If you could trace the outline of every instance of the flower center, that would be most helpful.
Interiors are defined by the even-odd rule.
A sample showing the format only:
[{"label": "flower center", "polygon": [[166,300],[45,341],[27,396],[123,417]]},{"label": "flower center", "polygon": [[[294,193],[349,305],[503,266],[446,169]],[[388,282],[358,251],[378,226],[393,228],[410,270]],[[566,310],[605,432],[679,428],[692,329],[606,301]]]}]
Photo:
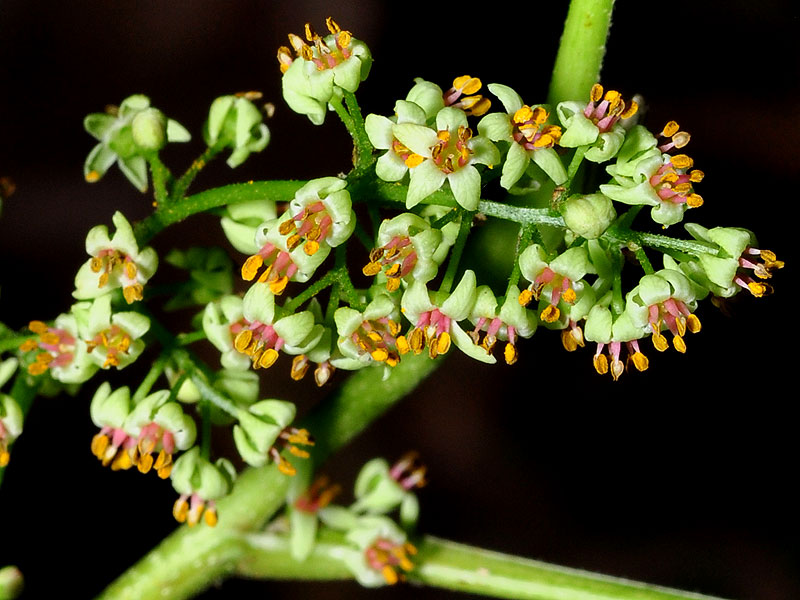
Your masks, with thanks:
[{"label": "flower center", "polygon": [[431,156],[434,163],[443,173],[448,174],[452,173],[469,163],[470,157],[473,152],[469,146],[469,142],[473,134],[471,129],[460,125],[455,136],[452,135],[449,129],[441,130],[437,131],[437,137],[439,141],[431,148]]},{"label": "flower center", "polygon": [[320,246],[319,240],[325,240],[329,233],[333,221],[322,202],[318,201],[305,208],[300,212],[282,223],[279,228],[280,235],[289,235],[287,242],[287,247],[290,252],[304,242],[304,252],[310,256],[316,253]]},{"label": "flower center", "polygon": [[417,263],[418,256],[409,236],[394,236],[386,245],[374,249],[370,252],[369,263],[363,267],[362,272],[367,276],[374,276],[383,270],[388,279],[386,286],[388,291],[394,291],[399,288],[401,279],[413,271]]},{"label": "flower center", "polygon": [[590,100],[584,111],[584,115],[594,123],[602,133],[606,133],[621,119],[631,118],[638,110],[638,104],[632,100],[628,106],[618,91],[609,90],[603,95],[603,87],[599,84],[595,84],[592,88],[590,94]]},{"label": "flower center", "polygon": [[512,138],[527,150],[534,150],[542,148],[551,148],[560,139],[562,132],[560,127],[556,125],[544,125],[549,115],[542,107],[531,108],[527,104],[515,112],[512,118]]}]

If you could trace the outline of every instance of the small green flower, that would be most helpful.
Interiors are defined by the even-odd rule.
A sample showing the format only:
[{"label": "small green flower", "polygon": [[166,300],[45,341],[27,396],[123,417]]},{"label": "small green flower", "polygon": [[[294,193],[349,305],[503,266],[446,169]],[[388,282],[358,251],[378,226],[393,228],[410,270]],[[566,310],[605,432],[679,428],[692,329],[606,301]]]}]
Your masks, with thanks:
[{"label": "small green flower", "polygon": [[270,133],[267,126],[263,121],[263,114],[250,99],[261,98],[260,93],[248,93],[222,96],[215,99],[212,103],[204,130],[204,137],[208,147],[227,147],[232,149],[232,153],[226,162],[231,168],[235,168],[244,162],[252,152],[261,152],[267,145],[270,139]]},{"label": "small green flower", "polygon": [[145,343],[141,338],[148,330],[150,326],[149,318],[137,312],[122,312],[112,313],[110,296],[106,295],[95,299],[88,311],[88,317],[83,334],[91,360],[102,369],[107,369],[113,366],[120,370],[135,361],[144,349]]},{"label": "small green flower", "polygon": [[[470,320],[476,327],[468,333],[474,344],[482,348],[490,355],[498,339],[507,341],[503,354],[507,364],[513,364],[517,361],[518,355],[516,344],[518,337],[528,338],[532,336],[539,324],[535,314],[528,310],[519,303],[518,299],[520,292],[516,286],[510,287],[502,304],[498,310],[498,301],[488,286],[479,286],[476,291],[476,301],[470,316]],[[481,340],[481,332],[485,333]]]},{"label": "small green flower", "polygon": [[309,453],[298,446],[314,446],[307,430],[290,427],[296,412],[295,406],[290,402],[272,399],[260,401],[245,409],[240,409],[237,416],[238,424],[233,427],[234,442],[241,456],[249,465],[258,467],[263,466],[271,460],[275,463],[281,473],[291,476],[296,474],[296,468],[280,454],[285,447],[292,454],[300,458],[309,458]]},{"label": "small green flower", "polygon": [[214,527],[218,520],[215,501],[229,494],[236,476],[235,469],[230,461],[221,457],[214,463],[200,456],[200,448],[196,446],[177,458],[171,473],[172,486],[180,495],[173,507],[173,515],[179,523],[187,522],[190,527],[196,525],[203,516],[207,525]]},{"label": "small green flower", "polygon": [[104,466],[111,466],[112,470],[129,469],[134,465],[134,457],[136,445],[136,441],[125,428],[125,423],[133,408],[129,388],[125,386],[112,391],[111,385],[107,382],[103,382],[95,393],[90,404],[90,414],[92,422],[101,429],[93,438],[91,444],[92,454],[100,460]]},{"label": "small green flower", "polygon": [[354,488],[355,502],[350,508],[352,512],[373,515],[388,514],[398,508],[400,509],[400,521],[404,529],[409,530],[415,526],[419,515],[419,504],[416,496],[411,490],[425,486],[426,468],[415,452],[409,452],[393,465],[381,458],[373,459],[364,465],[358,475]]},{"label": "small green flower", "polygon": [[309,23],[305,25],[305,42],[298,35],[288,34],[295,56],[290,48],[284,46],[278,49],[278,59],[283,76],[282,85],[284,99],[293,111],[306,115],[316,125],[322,124],[326,115],[327,105],[335,96],[340,98],[343,90],[353,93],[368,75],[372,62],[372,57],[366,44],[352,37],[349,31],[342,30],[332,18],[328,17],[325,22],[330,34],[324,38],[315,33]]},{"label": "small green flower", "polygon": [[395,366],[400,360],[397,350],[397,337],[400,331],[400,313],[398,305],[388,294],[380,293],[367,305],[365,310],[361,312],[349,307],[341,307],[333,314],[339,336],[338,346],[344,358],[335,362],[338,368],[357,369],[370,364],[383,364],[390,367]]},{"label": "small green flower", "polygon": [[37,376],[49,371],[53,379],[65,384],[83,383],[93,376],[99,368],[89,356],[87,344],[84,340],[82,331],[88,320],[88,311],[91,304],[87,302],[74,304],[69,313],[63,313],[56,318],[51,327],[41,321],[31,321],[28,327],[31,332],[37,335],[38,339],[31,338],[20,346],[22,352],[38,351],[34,362],[27,365],[28,374]]},{"label": "small green flower", "polygon": [[161,148],[165,142],[185,142],[190,140],[191,136],[185,128],[174,120],[165,118],[161,112],[151,108],[149,98],[143,95],[132,95],[125,99],[118,108],[114,107],[108,113],[94,113],[87,116],[84,121],[85,130],[100,142],[91,151],[84,164],[85,179],[89,182],[97,182],[115,162],[129,181],[142,192],[146,192],[148,183],[146,155]]},{"label": "small green flower", "polygon": [[392,127],[393,136],[409,150],[421,158],[410,172],[410,181],[406,203],[406,208],[411,208],[439,189],[447,181],[458,204],[468,210],[476,210],[479,201],[481,189],[481,176],[475,165],[482,164],[490,167],[500,162],[499,151],[486,137],[473,135],[467,123],[467,116],[463,110],[447,106],[436,113],[436,129],[412,123],[398,123]]},{"label": "small green flower", "polygon": [[603,87],[596,83],[592,88],[588,105],[573,101],[562,102],[557,105],[556,111],[564,129],[559,145],[567,148],[586,147],[585,158],[593,162],[603,162],[615,156],[622,146],[627,131],[619,121],[633,117],[639,108],[635,100],[626,105],[619,92],[610,89],[603,95]]},{"label": "small green flower", "polygon": [[256,232],[261,223],[271,221],[277,217],[276,204],[273,200],[264,199],[230,204],[225,207],[224,215],[221,219],[221,226],[228,240],[237,251],[247,255],[255,254],[259,249],[255,242]]},{"label": "small green flower", "polygon": [[404,145],[394,136],[393,127],[399,123],[410,123],[424,126],[428,120],[425,110],[414,102],[403,100],[398,100],[395,105],[395,115],[391,118],[373,114],[366,115],[365,128],[370,141],[374,148],[381,150],[387,150],[376,160],[376,175],[383,180],[391,182],[402,180],[410,168],[420,163],[423,158],[415,154]]},{"label": "small green flower", "polygon": [[125,301],[130,304],[143,298],[143,287],[156,271],[158,264],[158,256],[153,248],[147,247],[140,251],[130,223],[121,212],[116,211],[112,218],[116,230],[113,236],[109,237],[108,228],[104,225],[95,226],[89,232],[86,239],[86,251],[91,257],[79,270],[75,279],[75,290],[72,295],[77,299],[88,300],[96,298],[118,288],[122,288]]},{"label": "small green flower", "polygon": [[566,181],[567,175],[561,160],[553,148],[562,135],[560,126],[546,124],[549,114],[543,106],[532,107],[524,104],[520,96],[510,87],[500,84],[489,84],[488,89],[498,97],[506,110],[506,113],[489,113],[478,124],[478,130],[480,134],[495,142],[508,142],[509,148],[503,166],[500,183],[505,189],[509,189],[520,180],[531,162],[538,165],[556,185],[560,185]]},{"label": "small green flower", "polygon": [[377,587],[385,585],[393,585],[400,581],[403,573],[413,570],[414,566],[409,557],[417,554],[417,549],[407,541],[406,533],[390,519],[383,516],[364,516],[359,518],[345,536],[347,541],[355,548],[343,551],[343,560],[360,584],[366,587]]},{"label": "small green flower", "polygon": [[336,484],[331,485],[326,475],[317,477],[310,483],[311,473],[310,460],[297,467],[297,473],[290,482],[287,497],[287,514],[289,521],[290,550],[293,558],[299,561],[305,560],[313,550],[315,544],[319,521],[323,520],[329,526],[333,526],[330,522],[333,515],[334,525],[342,524],[342,518],[335,518],[343,514],[346,526],[355,522],[356,517],[342,507],[329,506],[334,497],[340,492],[341,488]]},{"label": "small green flower", "polygon": [[445,232],[449,233],[451,229],[435,229],[423,218],[412,213],[403,213],[393,218],[384,220],[380,225],[377,237],[377,247],[370,252],[369,263],[361,270],[366,276],[375,276],[382,272],[386,278],[386,289],[391,292],[399,289],[401,280],[409,283],[413,281],[427,282],[435,277],[439,267],[454,239],[444,236]]}]

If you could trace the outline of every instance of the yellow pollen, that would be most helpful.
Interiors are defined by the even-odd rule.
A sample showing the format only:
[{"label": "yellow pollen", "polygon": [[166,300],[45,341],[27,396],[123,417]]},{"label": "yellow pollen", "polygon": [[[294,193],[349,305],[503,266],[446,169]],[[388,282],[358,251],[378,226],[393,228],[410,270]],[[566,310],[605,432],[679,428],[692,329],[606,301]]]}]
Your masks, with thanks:
[{"label": "yellow pollen", "polygon": [[514,114],[513,118],[514,122],[520,124],[524,123],[533,119],[534,112],[529,106],[525,105],[523,107],[517,110]]},{"label": "yellow pollen", "polygon": [[305,36],[307,41],[311,42],[315,40],[318,36],[312,27],[310,23],[305,23],[304,30]]},{"label": "yellow pollen", "polygon": [[445,142],[449,142],[451,136],[450,131],[445,129],[446,130],[441,130],[437,131],[437,138],[442,141]]},{"label": "yellow pollen", "polygon": [[488,112],[491,107],[491,101],[487,98],[478,96],[476,102],[471,103],[471,106],[464,108],[468,115],[475,116],[482,116]]},{"label": "yellow pollen", "polygon": [[204,519],[207,525],[211,527],[215,527],[218,521],[218,517],[215,509],[212,508],[205,511],[204,515]]},{"label": "yellow pollen", "polygon": [[290,453],[297,457],[305,459],[310,457],[310,453],[306,451],[295,446],[289,446]]},{"label": "yellow pollen", "polygon": [[2,449],[0,453],[0,467],[5,467],[9,464],[10,458],[10,454],[6,449]]},{"label": "yellow pollen", "polygon": [[41,342],[45,344],[51,345],[55,345],[59,343],[59,336],[49,331],[44,333],[40,337]]},{"label": "yellow pollen", "polygon": [[674,183],[678,180],[679,176],[676,172],[672,171],[664,173],[661,177],[659,181],[661,183],[670,183],[670,184]]},{"label": "yellow pollen", "polygon": [[673,345],[678,352],[682,353],[686,353],[686,344],[681,335],[675,335],[673,338]]},{"label": "yellow pollen", "polygon": [[262,353],[257,362],[260,368],[268,368],[272,366],[278,358],[279,354],[274,348],[271,348]]},{"label": "yellow pollen", "polygon": [[621,112],[620,117],[622,119],[626,119],[630,118],[635,115],[638,110],[638,105],[635,101],[631,100],[629,105],[626,109]]},{"label": "yellow pollen", "polygon": [[408,341],[405,336],[398,336],[396,342],[397,350],[401,355],[405,354],[409,352],[410,348]]},{"label": "yellow pollen", "polygon": [[573,288],[569,288],[563,292],[562,296],[561,296],[564,301],[570,304],[574,303],[577,297],[575,292]]},{"label": "yellow pollen", "polygon": [[659,332],[654,332],[652,335],[652,341],[655,348],[660,352],[666,351],[669,346],[666,337]]},{"label": "yellow pollen", "polygon": [[98,182],[100,178],[100,174],[97,170],[93,170],[88,172],[85,176],[85,180],[90,183]]},{"label": "yellow pollen", "polygon": [[287,247],[289,251],[293,250],[300,244],[302,240],[302,236],[298,234],[294,234],[287,239]]},{"label": "yellow pollen", "polygon": [[123,289],[123,295],[127,303],[131,304],[136,301],[143,299],[143,286],[140,284],[136,284],[134,285],[128,286]]},{"label": "yellow pollen", "polygon": [[437,354],[445,354],[449,349],[451,345],[451,335],[447,332],[442,332],[437,339],[436,344]]},{"label": "yellow pollen", "polygon": [[687,182],[683,183],[673,186],[673,190],[678,193],[680,194],[684,194],[688,192],[692,189],[691,183]]},{"label": "yellow pollen", "polygon": [[309,256],[313,255],[319,250],[320,244],[316,241],[310,240],[305,243],[304,248],[304,252]]},{"label": "yellow pollen", "polygon": [[282,294],[286,287],[288,283],[288,277],[284,275],[284,276],[277,279],[269,283],[269,287],[273,294],[277,296]]},{"label": "yellow pollen", "polygon": [[748,288],[754,297],[762,297],[769,294],[771,287],[764,283],[760,282],[748,282]]},{"label": "yellow pollen", "polygon": [[291,378],[296,381],[303,379],[309,367],[309,361],[305,355],[301,354],[294,357],[292,363],[290,374]]},{"label": "yellow pollen", "polygon": [[97,433],[93,438],[91,444],[91,448],[92,454],[98,458],[98,459],[102,459],[110,443],[109,437],[101,433]]},{"label": "yellow pollen", "polygon": [[390,292],[394,292],[399,288],[400,284],[400,278],[389,278],[386,283],[386,289]]},{"label": "yellow pollen", "polygon": [[367,276],[374,276],[381,271],[381,266],[379,262],[370,262],[362,268],[362,273]]},{"label": "yellow pollen", "polygon": [[[772,251],[768,250],[760,250],[760,255],[762,259],[768,262],[776,262],[777,258],[776,254]],[[783,262],[781,262],[779,268],[783,268]]]},{"label": "yellow pollen", "polygon": [[407,157],[404,162],[410,168],[414,168],[420,165],[426,158],[421,155],[413,153]]},{"label": "yellow pollen", "polygon": [[30,321],[28,328],[32,332],[38,334],[42,334],[47,332],[48,328],[46,324],[41,321]]},{"label": "yellow pollen", "polygon": [[153,467],[154,460],[151,454],[147,453],[141,455],[138,462],[137,467],[140,472],[144,474],[148,473]]},{"label": "yellow pollen", "polygon": [[263,264],[263,258],[259,255],[251,255],[245,262],[241,269],[242,278],[247,281],[251,281],[255,276]]},{"label": "yellow pollen", "polygon": [[549,305],[541,312],[540,317],[544,322],[550,323],[554,322],[559,319],[560,314],[560,310],[555,305]]},{"label": "yellow pollen", "polygon": [[590,93],[590,98],[592,102],[597,102],[602,98],[603,94],[603,87],[598,82],[592,86]]},{"label": "yellow pollen", "polygon": [[126,276],[130,279],[135,279],[137,272],[137,268],[135,263],[131,261],[127,261],[124,268]]},{"label": "yellow pollen", "polygon": [[504,359],[508,365],[512,365],[517,362],[518,356],[518,352],[514,344],[508,342],[504,349]]},{"label": "yellow pollen", "polygon": [[234,347],[238,352],[242,353],[246,353],[249,344],[252,339],[253,335],[252,331],[248,329],[244,329],[237,334],[234,340]]},{"label": "yellow pollen", "polygon": [[701,329],[701,323],[699,319],[696,315],[692,313],[686,319],[686,325],[688,330],[692,333],[698,333]]},{"label": "yellow pollen", "polygon": [[566,351],[571,352],[575,351],[577,349],[578,345],[577,341],[572,334],[569,329],[562,330],[560,335],[561,337],[562,345]]},{"label": "yellow pollen", "polygon": [[595,369],[597,373],[603,375],[608,372],[608,362],[606,356],[603,354],[598,354],[593,357],[593,364]]},{"label": "yellow pollen", "polygon": [[412,332],[410,336],[409,345],[416,355],[420,353],[424,347],[425,343],[424,335],[423,331],[419,328],[415,328]]},{"label": "yellow pollen", "polygon": [[111,468],[113,471],[122,470],[128,470],[133,466],[133,462],[130,455],[127,451],[119,451],[116,456],[111,463]]},{"label": "yellow pollen", "polygon": [[689,207],[696,208],[701,206],[704,202],[703,198],[699,194],[694,193],[687,195],[687,204]]},{"label": "yellow pollen", "polygon": [[37,376],[42,374],[48,369],[48,365],[44,363],[40,362],[35,362],[28,365],[27,369],[29,374],[32,375]]},{"label": "yellow pollen", "polygon": [[28,352],[37,348],[39,346],[34,339],[28,339],[19,346],[19,350],[23,352]]},{"label": "yellow pollen", "polygon": [[396,584],[399,580],[398,576],[395,570],[389,565],[385,565],[381,570],[381,573],[385,580],[388,585],[392,585]]},{"label": "yellow pollen", "polygon": [[188,502],[185,500],[180,498],[174,502],[172,513],[175,519],[180,523],[184,523],[187,518],[189,507]]},{"label": "yellow pollen", "polygon": [[679,169],[687,168],[691,168],[694,164],[693,160],[688,156],[684,154],[680,154],[675,156],[670,159],[671,164],[676,168],[681,168]]},{"label": "yellow pollen", "polygon": [[335,22],[333,18],[329,16],[326,19],[326,26],[331,34],[338,34],[341,30],[340,26]]},{"label": "yellow pollen", "polygon": [[279,227],[279,233],[282,235],[286,235],[295,230],[296,226],[294,220],[290,218],[282,223]]},{"label": "yellow pollen", "polygon": [[277,466],[279,471],[283,474],[289,476],[293,476],[296,474],[296,470],[287,460],[282,457],[281,456]]},{"label": "yellow pollen", "polygon": [[480,90],[482,83],[480,79],[472,77],[468,75],[464,75],[454,79],[453,84],[453,88],[461,90],[463,94],[470,95],[475,93]]},{"label": "yellow pollen", "polygon": [[678,335],[680,336],[684,336],[686,331],[686,319],[681,317],[680,317],[676,319],[676,323],[678,331]]},{"label": "yellow pollen", "polygon": [[170,464],[172,460],[171,454],[166,453],[164,449],[162,448],[159,453],[157,458],[152,466],[157,470],[159,470]]},{"label": "yellow pollen", "polygon": [[372,359],[379,362],[383,362],[387,360],[389,356],[389,354],[387,350],[383,348],[379,348],[371,352]]},{"label": "yellow pollen", "polygon": [[98,288],[101,288],[105,286],[108,282],[109,278],[109,274],[107,272],[103,272],[98,279]]},{"label": "yellow pollen", "polygon": [[352,34],[348,31],[341,31],[337,37],[337,43],[340,48],[345,48],[349,47],[352,39]]},{"label": "yellow pollen", "polygon": [[701,182],[704,178],[704,172],[696,169],[690,172],[690,181],[694,183],[696,183]]},{"label": "yellow pollen", "polygon": [[97,273],[101,271],[103,264],[102,258],[97,257],[93,257],[90,261],[90,267],[93,272]]},{"label": "yellow pollen", "polygon": [[553,138],[548,134],[544,134],[538,138],[534,143],[534,147],[539,148],[552,146],[555,142],[554,138]]},{"label": "yellow pollen", "polygon": [[673,120],[668,122],[665,126],[661,133],[661,135],[668,138],[672,136],[679,131],[679,126],[677,122]]},{"label": "yellow pollen", "polygon": [[533,292],[528,289],[521,291],[518,300],[520,305],[526,306],[530,303],[534,296]]},{"label": "yellow pollen", "polygon": [[647,357],[643,353],[639,352],[635,352],[631,357],[632,362],[638,371],[642,372],[648,369],[649,365],[649,361]]}]

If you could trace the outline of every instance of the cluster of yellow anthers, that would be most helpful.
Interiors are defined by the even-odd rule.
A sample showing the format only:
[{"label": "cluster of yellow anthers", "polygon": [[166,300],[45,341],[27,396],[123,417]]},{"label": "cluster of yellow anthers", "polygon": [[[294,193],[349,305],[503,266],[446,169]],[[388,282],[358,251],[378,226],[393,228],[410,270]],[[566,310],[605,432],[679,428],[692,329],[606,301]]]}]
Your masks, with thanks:
[{"label": "cluster of yellow anthers", "polygon": [[310,455],[309,452],[297,446],[307,446],[315,446],[314,440],[306,429],[302,428],[287,427],[279,434],[277,442],[269,450],[270,457],[273,459],[277,466],[279,471],[285,475],[292,476],[296,475],[296,468],[281,455],[281,450],[287,447],[290,453],[299,458],[307,459]]},{"label": "cluster of yellow anthers", "polygon": [[524,105],[515,112],[512,118],[512,135],[517,142],[522,144],[527,150],[553,147],[560,140],[562,133],[561,127],[557,125],[546,125],[549,114],[543,107],[532,108],[528,105]]},{"label": "cluster of yellow anthers", "polygon": [[[351,56],[350,44],[352,37],[350,31],[342,30],[332,17],[326,17],[326,25],[331,35],[335,36],[335,47],[331,48],[313,29],[309,23],[305,23],[305,33],[306,41],[294,34],[288,34],[290,44],[294,50],[294,57],[290,48],[283,46],[278,49],[277,56],[280,66],[281,72],[285,73],[296,57],[312,62],[316,65],[318,70],[322,70],[334,67]],[[309,44],[313,45],[317,51],[316,54]]]},{"label": "cluster of yellow anthers", "polygon": [[[118,265],[122,265],[125,277],[129,280],[135,282],[138,270],[136,264],[131,260],[126,260],[125,254],[118,250],[107,250],[92,258],[90,262],[90,267],[92,272],[100,274],[98,281],[98,289],[107,285],[111,273]],[[143,285],[137,282],[123,287],[123,294],[126,301],[129,304],[143,299]]]},{"label": "cluster of yellow anthers", "polygon": [[173,454],[162,448],[154,460],[153,455],[156,443],[151,437],[144,437],[137,442],[131,438],[126,438],[119,447],[114,444],[113,433],[110,437],[109,432],[101,431],[94,436],[91,443],[92,454],[102,462],[103,466],[110,466],[112,470],[127,470],[135,466],[140,472],[145,474],[154,469],[160,479],[165,479],[170,476],[173,465]]},{"label": "cluster of yellow anthers", "polygon": [[87,347],[87,352],[91,353],[98,346],[102,347],[107,353],[106,358],[102,367],[105,369],[111,366],[118,366],[120,363],[119,354],[123,354],[127,352],[130,347],[132,340],[131,336],[117,325],[113,325],[108,329],[104,330],[91,339],[86,341]]},{"label": "cluster of yellow anthers", "polygon": [[592,121],[602,133],[608,131],[618,120],[631,118],[638,110],[638,103],[633,99],[627,105],[619,92],[615,90],[609,90],[604,93],[604,87],[596,82],[590,92],[590,100],[583,114]]},{"label": "cluster of yellow anthers", "polygon": [[[414,567],[409,557],[417,554],[417,548],[409,542],[398,544],[388,539],[378,538],[365,552],[366,561],[369,566],[382,574],[387,584],[393,585],[405,579],[403,572],[410,572]],[[402,571],[398,573],[398,566]]]},{"label": "cluster of yellow anthers", "polygon": [[[658,195],[664,199],[682,199],[689,207],[696,208],[703,204],[703,198],[693,191],[693,184],[701,182],[705,176],[701,170],[693,169],[688,174],[684,171],[693,167],[695,161],[685,154],[680,154],[670,157],[670,161],[665,164],[651,177],[650,182]],[[689,133],[681,130],[677,122],[669,121],[658,136],[667,140],[658,146],[659,150],[663,153],[667,153],[674,148],[679,149],[687,145],[691,137]]]},{"label": "cluster of yellow anthers", "polygon": [[49,367],[72,361],[76,340],[70,333],[62,329],[48,327],[43,321],[30,321],[28,329],[39,337],[38,341],[32,338],[22,343],[19,348],[21,352],[28,352],[39,348],[43,350],[36,355],[35,361],[28,365],[27,369],[30,375],[42,375]]}]

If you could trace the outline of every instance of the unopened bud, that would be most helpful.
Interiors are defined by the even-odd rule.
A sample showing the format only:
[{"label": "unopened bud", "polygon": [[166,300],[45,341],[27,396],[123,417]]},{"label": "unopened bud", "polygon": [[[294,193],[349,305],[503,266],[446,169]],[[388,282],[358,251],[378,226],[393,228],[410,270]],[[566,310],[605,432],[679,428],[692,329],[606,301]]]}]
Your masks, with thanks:
[{"label": "unopened bud", "polygon": [[567,227],[577,235],[589,239],[595,239],[601,236],[617,216],[611,200],[603,194],[572,195],[562,206],[561,212]]}]

